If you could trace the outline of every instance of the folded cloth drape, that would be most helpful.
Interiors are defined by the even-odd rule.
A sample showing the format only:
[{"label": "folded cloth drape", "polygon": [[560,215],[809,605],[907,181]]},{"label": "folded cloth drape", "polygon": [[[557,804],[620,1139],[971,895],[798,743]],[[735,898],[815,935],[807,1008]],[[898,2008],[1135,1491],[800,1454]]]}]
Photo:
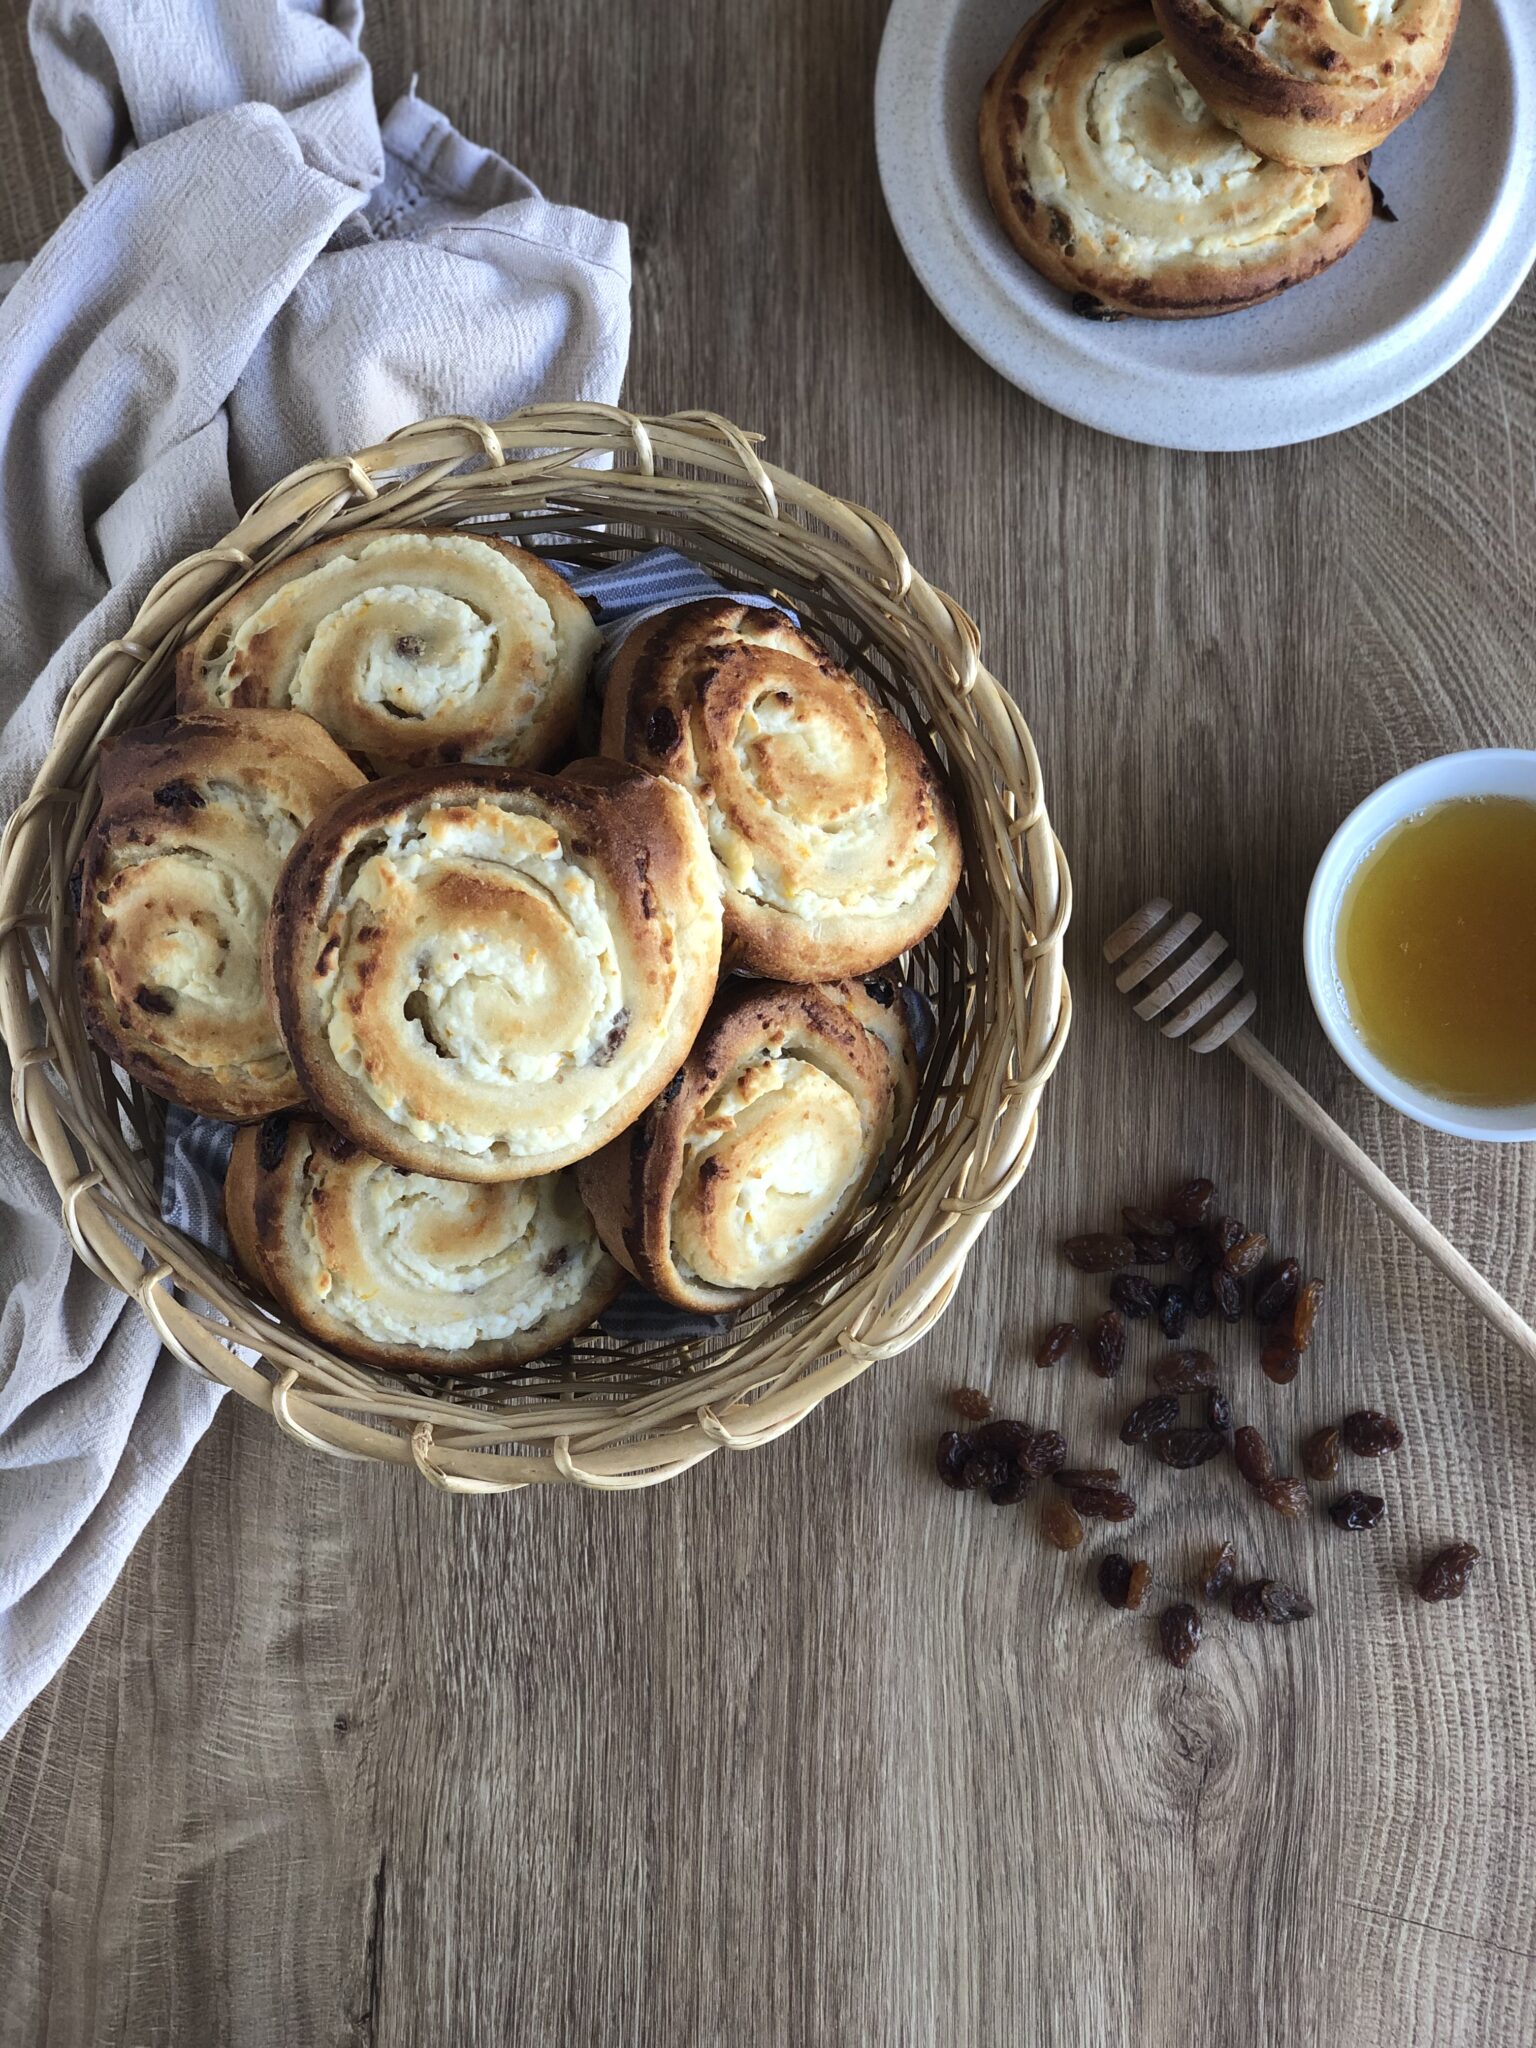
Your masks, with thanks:
[{"label": "folded cloth drape", "polygon": [[[414,95],[376,118],[358,0],[33,0],[29,29],[41,82],[87,195],[0,303],[0,814],[14,808],[44,752],[63,691],[97,645],[123,631],[147,585],[178,556],[215,540],[256,493],[306,459],[375,442],[410,419],[448,411],[495,417],[536,399],[617,399],[629,345],[629,266],[626,228],[546,201],[517,169],[468,142]],[[71,1259],[52,1186],[6,1117],[0,1119],[0,1734],[62,1663],[213,1414],[220,1394],[158,1351],[144,1318]]]}]

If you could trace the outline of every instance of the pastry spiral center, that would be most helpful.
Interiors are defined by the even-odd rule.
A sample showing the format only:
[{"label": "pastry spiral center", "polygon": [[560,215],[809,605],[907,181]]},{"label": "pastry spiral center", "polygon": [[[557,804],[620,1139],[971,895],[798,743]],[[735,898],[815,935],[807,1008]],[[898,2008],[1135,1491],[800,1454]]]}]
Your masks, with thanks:
[{"label": "pastry spiral center", "polygon": [[632,1082],[635,1063],[648,1055],[642,1034],[630,1035],[623,973],[605,893],[544,818],[481,801],[438,808],[366,840],[349,861],[332,930],[319,964],[331,1051],[386,1114],[424,1140],[475,1153],[542,1151],[581,1126],[584,1096],[618,1097]]},{"label": "pastry spiral center", "polygon": [[373,1342],[458,1351],[528,1330],[547,1315],[572,1308],[586,1289],[602,1254],[568,1175],[514,1183],[474,1185],[396,1171],[362,1154],[338,1165],[311,1154],[302,1235],[311,1285],[328,1312]]},{"label": "pastry spiral center", "polygon": [[1089,133],[1099,141],[1105,164],[1127,191],[1175,202],[1196,198],[1254,170],[1261,160],[1233,134],[1216,126],[1165,44],[1160,42],[1100,71],[1089,93]]},{"label": "pastry spiral center", "polygon": [[812,1246],[835,1227],[862,1184],[869,1139],[858,1106],[846,1090],[814,1063],[788,1053],[769,1054],[744,1068],[712,1098],[687,1139],[687,1156],[673,1203],[671,1225],[674,1260],[691,1277],[726,1288],[771,1286],[799,1270]]},{"label": "pastry spiral center", "polygon": [[887,785],[883,744],[877,723],[865,702],[810,671],[795,691],[769,687],[758,692],[743,711],[735,745],[744,771],[766,804],[805,827],[831,830],[884,804]]},{"label": "pastry spiral center", "polygon": [[719,660],[701,689],[693,723],[699,794],[712,847],[733,888],[791,914],[888,914],[918,897],[937,862],[935,815],[922,788],[904,789],[911,829],[898,831],[896,795],[885,738],[872,703],[846,676],[826,674],[794,651],[765,644],[738,647]]},{"label": "pastry spiral center", "polygon": [[355,673],[357,697],[405,720],[457,713],[482,686],[496,657],[496,628],[469,604],[436,592],[386,586],[342,605],[321,622],[290,688],[296,708],[311,710],[318,680],[334,662],[351,662]]}]

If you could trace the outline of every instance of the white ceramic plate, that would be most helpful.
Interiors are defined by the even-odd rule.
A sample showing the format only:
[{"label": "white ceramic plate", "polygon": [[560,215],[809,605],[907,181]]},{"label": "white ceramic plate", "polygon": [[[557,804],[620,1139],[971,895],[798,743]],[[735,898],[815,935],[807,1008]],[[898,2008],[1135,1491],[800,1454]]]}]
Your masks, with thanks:
[{"label": "white ceramic plate", "polygon": [[876,88],[877,149],[886,200],[907,256],[936,305],[966,341],[1005,377],[1070,417],[1131,440],[1190,450],[1245,450],[1290,444],[1333,433],[1391,409],[1440,376],[1482,338],[1508,305],[1536,258],[1536,0],[1463,0],[1461,24],[1442,82],[1423,108],[1377,152],[1372,172],[1399,222],[1373,222],[1361,244],[1332,270],[1265,305],[1218,318],[1183,322],[1085,321],[1019,257],[990,211],[977,162],[976,121],[983,85],[1034,6],[1034,0],[893,0],[882,46]]}]

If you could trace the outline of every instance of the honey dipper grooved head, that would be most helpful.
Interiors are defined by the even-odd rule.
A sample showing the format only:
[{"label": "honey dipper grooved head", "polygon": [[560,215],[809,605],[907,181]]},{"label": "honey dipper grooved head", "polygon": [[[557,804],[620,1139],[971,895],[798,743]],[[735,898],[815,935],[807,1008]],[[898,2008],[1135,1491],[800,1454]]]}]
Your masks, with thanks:
[{"label": "honey dipper grooved head", "polygon": [[1176,913],[1168,900],[1157,898],[1146,903],[1104,941],[1104,956],[1112,964],[1125,962],[1115,980],[1118,988],[1133,999],[1134,1012],[1172,1038],[1187,1036],[1193,1050],[1205,1054],[1221,1047],[1252,1018],[1257,998],[1244,987],[1242,963],[1229,955],[1228,943],[1192,912]]}]

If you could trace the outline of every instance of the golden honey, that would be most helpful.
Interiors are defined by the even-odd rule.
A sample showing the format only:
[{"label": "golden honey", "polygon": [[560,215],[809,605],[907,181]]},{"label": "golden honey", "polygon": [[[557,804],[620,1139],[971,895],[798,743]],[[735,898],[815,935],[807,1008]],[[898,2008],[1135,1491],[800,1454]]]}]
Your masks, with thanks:
[{"label": "golden honey", "polygon": [[1403,821],[1383,837],[1355,870],[1343,897],[1336,929],[1336,968],[1352,1022],[1370,1050],[1399,1077],[1450,1102],[1487,1108],[1536,1102],[1536,804],[1514,797],[1447,800]]}]

